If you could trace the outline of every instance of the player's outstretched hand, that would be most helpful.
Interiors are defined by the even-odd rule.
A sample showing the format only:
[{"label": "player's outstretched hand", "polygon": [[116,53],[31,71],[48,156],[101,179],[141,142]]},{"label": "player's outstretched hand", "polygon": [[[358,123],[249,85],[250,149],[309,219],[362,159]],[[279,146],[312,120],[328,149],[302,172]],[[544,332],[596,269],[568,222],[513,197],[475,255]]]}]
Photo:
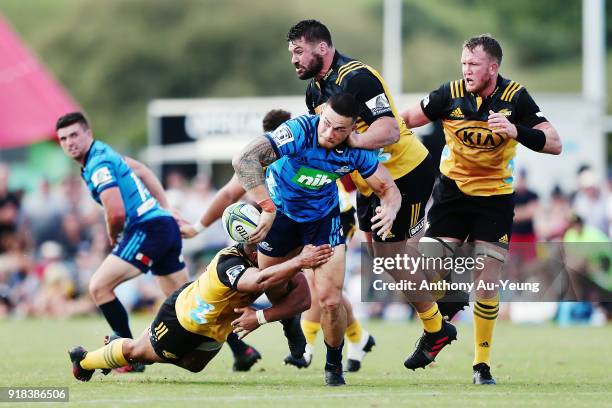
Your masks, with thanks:
[{"label": "player's outstretched hand", "polygon": [[305,246],[299,256],[300,262],[303,268],[314,268],[326,262],[331,258],[334,253],[332,247],[328,244],[321,245],[316,247],[310,244]]},{"label": "player's outstretched hand", "polygon": [[262,211],[259,220],[257,228],[251,234],[248,243],[251,244],[258,243],[264,240],[268,233],[273,223],[275,218],[276,212]]},{"label": "player's outstretched hand", "polygon": [[376,214],[371,218],[372,225],[371,230],[378,230],[377,234],[384,240],[391,230],[394,221],[396,217],[396,212],[392,211],[386,206],[378,206],[375,211]]},{"label": "player's outstretched hand", "polygon": [[188,239],[192,238],[199,234],[197,230],[196,230],[192,224],[188,224],[180,225],[179,223],[180,227],[180,231],[182,238],[187,239]]},{"label": "player's outstretched hand", "polygon": [[256,310],[250,307],[244,307],[242,308],[235,308],[233,312],[241,313],[241,316],[234,320],[231,324],[233,328],[234,333],[238,334],[239,338],[242,339],[260,326],[256,316]]}]

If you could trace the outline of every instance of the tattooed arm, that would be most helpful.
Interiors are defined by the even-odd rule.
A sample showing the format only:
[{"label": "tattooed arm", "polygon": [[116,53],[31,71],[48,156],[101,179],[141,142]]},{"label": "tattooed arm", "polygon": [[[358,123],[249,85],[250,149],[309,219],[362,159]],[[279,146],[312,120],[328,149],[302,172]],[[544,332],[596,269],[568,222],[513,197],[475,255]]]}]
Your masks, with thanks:
[{"label": "tattooed arm", "polygon": [[251,199],[258,203],[262,208],[262,214],[257,228],[251,235],[249,242],[253,243],[262,241],[267,234],[275,218],[276,208],[270,197],[264,182],[264,166],[271,164],[278,158],[269,140],[263,136],[259,136],[246,146],[238,155],[233,158],[232,163],[237,177],[240,183],[247,192]]}]

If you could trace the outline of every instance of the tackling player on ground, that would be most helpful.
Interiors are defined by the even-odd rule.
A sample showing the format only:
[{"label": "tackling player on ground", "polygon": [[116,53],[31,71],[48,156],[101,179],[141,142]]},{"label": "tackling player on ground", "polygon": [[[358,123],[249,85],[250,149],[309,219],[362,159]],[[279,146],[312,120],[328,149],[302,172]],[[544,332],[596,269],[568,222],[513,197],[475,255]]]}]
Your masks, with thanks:
[{"label": "tackling player on ground", "polygon": [[[123,338],[115,339],[103,347],[89,352],[79,345],[69,351],[74,377],[81,381],[89,381],[97,368],[106,373],[110,369],[137,362],[143,364],[170,363],[194,372],[199,372],[216,356],[229,333],[233,330],[244,336],[263,324],[293,316],[307,309],[311,305],[307,283],[300,269],[307,267],[315,267],[328,261],[333,253],[328,245],[308,246],[297,256],[281,264],[262,270],[257,268],[257,252],[254,244],[238,244],[219,251],[197,281],[186,284],[169,296],[161,306],[156,317],[148,328],[135,340]],[[248,306],[264,292],[271,289],[283,294],[272,307],[257,312]]]}]

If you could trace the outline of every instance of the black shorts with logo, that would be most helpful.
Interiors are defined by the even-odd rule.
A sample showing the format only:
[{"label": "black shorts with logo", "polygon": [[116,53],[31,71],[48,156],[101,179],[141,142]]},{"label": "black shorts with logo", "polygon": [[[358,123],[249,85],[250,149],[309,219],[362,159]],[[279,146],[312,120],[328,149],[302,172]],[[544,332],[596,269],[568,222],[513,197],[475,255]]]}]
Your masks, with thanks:
[{"label": "black shorts with logo", "polygon": [[[427,203],[431,195],[435,179],[435,171],[433,161],[429,153],[426,158],[415,168],[407,174],[395,180],[397,186],[402,196],[402,203],[392,228],[391,235],[386,238],[385,242],[400,242],[412,237],[423,230],[425,222],[424,216]],[[375,208],[380,205],[380,199],[374,193],[367,197],[357,193],[357,214],[360,231],[371,232],[371,218],[373,217]],[[379,242],[383,241],[373,230],[373,240]]]},{"label": "black shorts with logo", "polygon": [[[181,358],[197,349],[217,350],[222,346],[217,341],[211,338],[191,332],[182,327],[176,314],[175,304],[178,297],[182,290],[192,283],[190,281],[171,294],[164,302],[161,306],[156,317],[149,328],[149,338],[152,346],[158,356],[168,362],[173,363],[178,362]],[[207,345],[210,347],[202,347]]]},{"label": "black shorts with logo", "polygon": [[510,240],[514,213],[514,194],[509,194],[489,196],[468,196],[460,190],[455,181],[443,175],[440,175],[434,188],[433,195],[433,204],[428,213],[428,228],[425,234],[430,237],[446,237],[472,241],[478,240],[495,243],[507,249]]}]

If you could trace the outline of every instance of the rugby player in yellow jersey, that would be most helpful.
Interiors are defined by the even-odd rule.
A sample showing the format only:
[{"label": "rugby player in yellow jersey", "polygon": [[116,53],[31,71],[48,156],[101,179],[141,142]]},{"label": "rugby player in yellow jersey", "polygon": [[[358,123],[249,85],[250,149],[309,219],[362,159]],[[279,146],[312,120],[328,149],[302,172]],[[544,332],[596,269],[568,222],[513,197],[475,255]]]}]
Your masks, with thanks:
[{"label": "rugby player in yellow jersey", "polygon": [[[192,238],[216,221],[220,219],[225,208],[241,199],[246,193],[235,175],[218,191],[208,207],[199,220],[192,224],[183,222],[180,228],[183,238]],[[347,329],[345,334],[349,343],[346,370],[350,372],[357,372],[361,367],[361,362],[367,353],[371,351],[375,343],[374,337],[368,333],[354,316],[352,306],[347,297],[343,294],[342,301],[347,312]],[[301,322],[306,341],[305,350],[302,355],[298,358],[290,354],[285,358],[285,363],[301,368],[308,367],[312,361],[316,337],[321,328],[320,320],[321,312],[315,292],[311,289],[311,308],[302,314]],[[240,340],[236,334],[230,334],[226,340],[234,355],[233,371],[248,371],[261,357],[260,353],[253,347]],[[350,201],[350,197],[339,178],[337,181],[339,193],[341,226],[345,237],[350,240],[355,231],[355,210]],[[292,118],[290,113],[280,109],[268,111],[262,121],[263,132],[269,132],[274,130],[283,123]],[[304,270],[310,287],[312,288],[312,270]]]},{"label": "rugby player in yellow jersey", "polygon": [[[358,116],[355,128],[347,140],[348,146],[379,151],[378,160],[389,172],[401,194],[401,207],[394,222],[390,233],[383,238],[373,230],[371,220],[380,201],[357,172],[350,175],[359,191],[357,197],[357,214],[360,230],[364,231],[367,240],[376,257],[393,257],[399,253],[410,252],[410,256],[421,256],[405,243],[417,240],[422,234],[425,224],[425,208],[431,194],[434,182],[434,165],[428,151],[397,113],[392,97],[381,75],[373,68],[359,61],[342,54],[335,49],[328,28],[317,20],[303,20],[291,27],[287,35],[288,49],[291,55],[291,62],[299,79],[309,81],[306,91],[306,104],[311,114],[319,113],[326,102],[334,95],[344,92],[353,95],[358,104]],[[422,293],[416,298],[408,299],[416,310],[422,322],[425,332],[434,334],[439,347],[435,354],[430,355],[431,362],[439,351],[455,339],[456,331],[453,325],[443,320],[445,315],[449,320],[468,303],[449,303],[440,298],[439,308],[429,293]],[[388,271],[397,280],[420,280],[421,276],[407,274],[403,271]],[[303,320],[302,325],[305,334],[311,329],[311,322]],[[349,345],[349,359],[352,350]]]},{"label": "rugby player in yellow jersey", "polygon": [[[187,284],[169,296],[161,306],[152,324],[136,339],[118,338],[101,348],[88,352],[81,346],[74,347],[69,353],[74,377],[81,381],[89,381],[96,369],[108,370],[136,362],[147,364],[158,363],[170,363],[194,372],[200,372],[218,352],[229,334],[234,330],[243,337],[261,325],[271,321],[276,321],[296,315],[310,307],[310,297],[307,282],[300,269],[316,267],[328,261],[333,253],[329,245],[307,246],[299,255],[282,263],[260,271],[257,267],[257,252],[255,244],[238,244],[219,251],[201,276],[195,281]],[[276,302],[269,308],[257,311],[248,307],[259,295],[274,290]]]},{"label": "rugby player in yellow jersey", "polygon": [[[498,75],[503,53],[500,44],[488,34],[468,39],[464,44],[461,59],[463,79],[446,83],[423,99],[420,103],[402,113],[403,120],[411,127],[418,127],[435,120],[442,120],[446,142],[440,166],[441,173],[433,193],[433,205],[428,214],[427,237],[433,238],[450,255],[453,251],[453,247],[464,241],[474,242],[476,256],[485,257],[485,266],[479,275],[475,275],[476,282],[498,282],[508,249],[514,213],[512,169],[516,148],[519,143],[536,152],[559,155],[562,148],[558,133],[546,119],[523,85]],[[473,362],[473,383],[478,384],[496,384],[490,372],[490,354],[493,332],[499,308],[499,295],[497,290],[477,290],[474,307],[475,358]],[[418,344],[421,351],[431,350],[432,345],[430,339],[424,339]]]}]

